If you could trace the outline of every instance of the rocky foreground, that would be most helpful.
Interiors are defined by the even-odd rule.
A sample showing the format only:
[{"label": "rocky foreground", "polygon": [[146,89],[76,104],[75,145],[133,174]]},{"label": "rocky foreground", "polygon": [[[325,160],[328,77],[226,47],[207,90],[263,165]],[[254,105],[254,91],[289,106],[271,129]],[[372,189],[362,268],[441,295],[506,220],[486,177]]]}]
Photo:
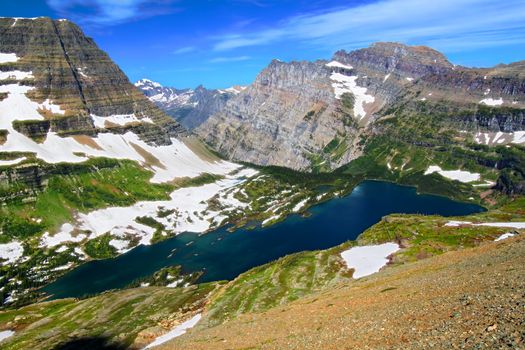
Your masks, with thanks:
[{"label": "rocky foreground", "polygon": [[162,349],[425,349],[525,349],[525,237],[520,236],[502,241],[487,243],[479,247],[451,252],[415,263],[397,266],[351,284],[345,284],[261,313],[247,314],[218,326],[207,329],[196,328],[162,347]]}]

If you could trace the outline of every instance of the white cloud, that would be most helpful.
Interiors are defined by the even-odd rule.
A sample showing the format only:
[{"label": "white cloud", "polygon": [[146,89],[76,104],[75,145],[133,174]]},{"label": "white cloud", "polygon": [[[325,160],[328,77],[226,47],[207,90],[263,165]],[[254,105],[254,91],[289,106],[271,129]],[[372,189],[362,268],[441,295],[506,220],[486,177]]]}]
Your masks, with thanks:
[{"label": "white cloud", "polygon": [[177,54],[183,54],[192,52],[196,50],[196,47],[190,46],[186,47],[183,47],[175,50],[174,49],[173,54],[179,55]]},{"label": "white cloud", "polygon": [[382,0],[373,3],[292,17],[273,26],[274,28],[239,34],[228,34],[216,39],[214,49],[218,51],[229,50],[243,47],[264,45],[287,40],[299,41],[308,45],[332,49],[341,47],[350,48],[362,47],[369,43],[377,41],[396,41],[431,45],[442,50],[456,50],[470,48],[490,47],[508,44],[525,43],[525,0],[494,1],[490,0],[442,0],[433,2],[417,0]]},{"label": "white cloud", "polygon": [[210,63],[217,63],[234,62],[245,61],[250,59],[252,57],[248,56],[238,56],[234,57],[217,57],[209,60]]}]

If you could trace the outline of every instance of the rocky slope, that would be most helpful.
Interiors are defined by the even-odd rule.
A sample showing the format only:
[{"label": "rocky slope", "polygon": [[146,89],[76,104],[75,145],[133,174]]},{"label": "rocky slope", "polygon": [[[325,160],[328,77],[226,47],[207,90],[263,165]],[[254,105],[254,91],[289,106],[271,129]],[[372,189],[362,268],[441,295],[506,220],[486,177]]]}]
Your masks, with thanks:
[{"label": "rocky slope", "polygon": [[142,79],[134,84],[154,103],[160,108],[184,126],[187,130],[192,130],[200,125],[204,122],[212,115],[220,111],[225,106],[226,102],[244,89],[244,87],[237,86],[222,90],[218,89],[214,90],[207,89],[201,85],[194,89],[179,89],[168,87],[164,87],[158,83],[147,79]]},{"label": "rocky slope", "polygon": [[377,43],[368,48],[351,52],[337,51],[331,61],[301,62],[284,63],[276,60],[260,73],[252,85],[226,103],[224,109],[211,117],[197,129],[197,133],[211,145],[228,157],[264,165],[279,165],[301,170],[331,170],[349,162],[362,154],[363,138],[382,131],[376,127],[376,121],[401,109],[404,116],[414,113],[426,113],[430,121],[437,114],[447,114],[441,125],[455,131],[466,131],[477,143],[491,144],[524,143],[522,132],[525,128],[525,82],[523,74],[524,62],[484,69],[467,68],[453,65],[441,53],[426,47],[413,47],[395,43]]}]

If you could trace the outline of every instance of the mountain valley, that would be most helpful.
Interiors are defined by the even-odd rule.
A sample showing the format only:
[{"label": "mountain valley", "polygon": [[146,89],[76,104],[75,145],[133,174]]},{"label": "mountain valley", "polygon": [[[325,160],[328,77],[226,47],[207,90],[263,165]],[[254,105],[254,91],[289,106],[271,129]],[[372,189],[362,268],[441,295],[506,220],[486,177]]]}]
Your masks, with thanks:
[{"label": "mountain valley", "polygon": [[[470,68],[452,64],[442,53],[428,47],[382,42],[354,51],[339,50],[328,60],[283,62],[275,59],[249,85],[220,89],[176,89],[145,78],[132,84],[122,70],[73,21],[45,18],[5,18],[0,18],[0,330],[0,347],[7,349],[140,349],[157,345],[165,349],[402,348],[523,348],[525,343],[523,270],[525,221],[525,61],[487,68]],[[367,181],[378,182],[386,197],[394,184],[415,187],[418,196],[444,204],[429,211],[436,215],[422,215],[423,208],[388,211],[350,240],[350,229],[321,224],[340,235],[337,245],[271,257],[266,264],[249,268],[227,281],[201,279],[209,270],[190,271],[181,264],[165,266],[116,289],[57,300],[45,288],[87,264],[113,260],[136,249],[176,240],[187,248],[201,237],[224,230],[213,245],[238,232],[255,235],[273,227],[291,228],[300,220],[313,226],[322,206],[351,197],[361,200],[348,207],[364,220],[369,209],[362,188]],[[194,255],[209,253],[217,264],[237,258],[210,245]],[[264,245],[245,251],[247,255],[265,256]],[[184,248],[173,248],[168,255],[184,254]],[[200,236],[184,242],[187,232]],[[349,216],[343,209],[329,215]]]}]

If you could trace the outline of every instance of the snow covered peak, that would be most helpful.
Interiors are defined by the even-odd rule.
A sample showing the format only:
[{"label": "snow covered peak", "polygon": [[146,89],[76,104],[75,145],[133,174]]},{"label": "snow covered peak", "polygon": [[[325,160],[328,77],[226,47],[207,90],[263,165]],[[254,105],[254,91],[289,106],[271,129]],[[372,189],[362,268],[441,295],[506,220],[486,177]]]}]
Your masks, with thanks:
[{"label": "snow covered peak", "polygon": [[157,88],[162,88],[162,86],[160,83],[144,78],[142,79],[141,79],[134,84],[137,87],[142,88],[146,87]]}]

